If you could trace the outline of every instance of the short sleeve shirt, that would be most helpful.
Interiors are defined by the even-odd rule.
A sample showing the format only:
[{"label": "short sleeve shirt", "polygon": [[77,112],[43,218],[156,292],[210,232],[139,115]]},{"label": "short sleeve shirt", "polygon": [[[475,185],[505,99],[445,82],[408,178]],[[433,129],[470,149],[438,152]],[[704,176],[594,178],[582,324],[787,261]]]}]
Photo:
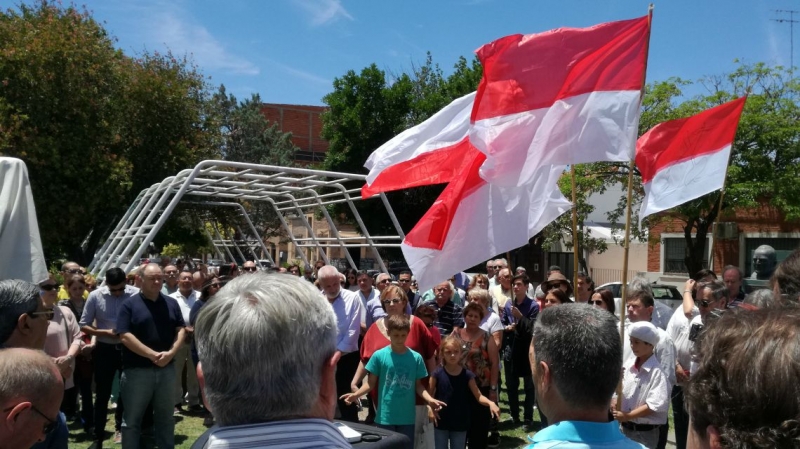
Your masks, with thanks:
[{"label": "short sleeve shirt", "polygon": [[[157,352],[169,351],[174,343],[179,327],[186,327],[181,309],[176,300],[161,293],[155,301],[145,298],[141,292],[124,301],[118,312],[117,321],[117,331],[120,335],[129,333],[136,337],[142,344]],[[152,361],[135,353],[123,345],[123,362],[125,367],[155,367]]]},{"label": "short sleeve shirt", "polygon": [[384,425],[415,425],[415,414],[416,380],[425,378],[428,374],[421,356],[415,351],[408,349],[402,355],[392,351],[390,345],[375,352],[369,360],[366,366],[366,371],[378,377],[378,404],[375,422]]}]

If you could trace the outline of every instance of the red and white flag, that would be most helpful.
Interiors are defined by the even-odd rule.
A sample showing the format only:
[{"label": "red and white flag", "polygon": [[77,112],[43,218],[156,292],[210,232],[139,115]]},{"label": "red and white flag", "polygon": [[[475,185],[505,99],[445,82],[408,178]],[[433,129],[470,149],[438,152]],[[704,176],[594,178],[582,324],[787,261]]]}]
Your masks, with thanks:
[{"label": "red and white flag", "polygon": [[439,182],[450,182],[441,195],[405,239],[401,249],[421,288],[427,289],[467,267],[480,263],[489,257],[521,246],[571,206],[558,189],[557,182],[567,164],[600,161],[629,160],[635,141],[641,88],[644,78],[649,22],[647,18],[603,24],[585,29],[560,29],[528,36],[512,35],[481,47],[477,52],[484,66],[484,75],[468,117],[464,113],[474,99],[468,95],[452,103],[426,122],[397,136],[370,156],[366,166],[371,170],[361,195]]},{"label": "red and white flag", "polygon": [[723,187],[733,142],[740,117],[746,101],[746,96],[712,108],[690,117],[665,122],[657,125],[639,138],[636,149],[636,164],[641,174],[645,194],[639,214],[640,221],[649,215],[674,207]]},{"label": "red and white flag", "polygon": [[583,29],[563,28],[532,35],[512,35],[483,46],[476,51],[484,67],[484,75],[478,90],[472,115],[471,142],[488,157],[481,170],[482,177],[493,184],[524,185],[534,181],[537,168],[548,164],[561,165],[602,161],[628,161],[632,158],[637,135],[641,91],[643,87],[650,27],[646,16],[636,19],[606,23]]}]

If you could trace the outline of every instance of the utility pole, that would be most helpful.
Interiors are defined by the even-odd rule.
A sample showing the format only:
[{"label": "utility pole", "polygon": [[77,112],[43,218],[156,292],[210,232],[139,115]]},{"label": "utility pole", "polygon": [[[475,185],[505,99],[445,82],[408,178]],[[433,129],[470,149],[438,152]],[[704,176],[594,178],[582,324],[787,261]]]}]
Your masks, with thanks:
[{"label": "utility pole", "polygon": [[800,11],[794,10],[775,10],[776,13],[788,14],[790,18],[786,19],[770,19],[773,21],[780,23],[790,23],[790,71],[793,71],[794,67],[793,60],[793,27],[794,23],[799,23],[800,21],[794,19],[794,15],[800,13]]}]

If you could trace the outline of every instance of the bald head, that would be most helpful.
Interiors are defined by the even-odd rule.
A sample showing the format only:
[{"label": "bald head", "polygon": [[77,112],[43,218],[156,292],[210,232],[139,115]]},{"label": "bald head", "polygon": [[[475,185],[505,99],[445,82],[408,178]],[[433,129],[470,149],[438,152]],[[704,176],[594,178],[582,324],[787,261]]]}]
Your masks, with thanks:
[{"label": "bald head", "polygon": [[7,407],[8,403],[16,399],[23,399],[38,403],[47,400],[57,392],[63,390],[63,381],[57,367],[50,357],[41,351],[23,348],[0,349],[0,406]]}]

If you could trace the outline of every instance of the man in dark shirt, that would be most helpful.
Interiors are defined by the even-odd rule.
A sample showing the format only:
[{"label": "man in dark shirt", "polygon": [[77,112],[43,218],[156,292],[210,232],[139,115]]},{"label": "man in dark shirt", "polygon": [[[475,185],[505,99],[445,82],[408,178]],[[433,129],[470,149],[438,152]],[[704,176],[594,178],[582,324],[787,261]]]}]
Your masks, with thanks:
[{"label": "man in dark shirt", "polygon": [[532,337],[534,324],[539,311],[539,305],[530,298],[526,296],[529,280],[526,275],[517,275],[512,278],[512,285],[513,299],[507,302],[504,308],[502,316],[502,322],[505,326],[504,345],[504,366],[510,413],[515,425],[519,423],[519,377],[523,378],[525,397],[523,412],[525,424],[530,426],[532,424],[535,393],[528,356],[528,350]]},{"label": "man in dark shirt", "polygon": [[185,325],[180,308],[176,300],[161,293],[163,279],[161,268],[156,264],[148,264],[141,275],[141,291],[124,302],[119,311],[117,319],[117,329],[123,345],[123,359],[124,369],[120,386],[125,405],[122,427],[122,449],[139,448],[140,444],[142,420],[148,405],[152,404],[156,443],[159,448],[172,449],[174,445],[173,391],[176,375],[172,361],[185,338]]},{"label": "man in dark shirt", "polygon": [[435,298],[424,303],[433,307],[437,312],[437,318],[434,322],[434,326],[438,329],[442,338],[452,333],[453,329],[457,327],[464,328],[463,312],[461,307],[452,302],[453,287],[448,280],[439,284],[434,288]]}]

